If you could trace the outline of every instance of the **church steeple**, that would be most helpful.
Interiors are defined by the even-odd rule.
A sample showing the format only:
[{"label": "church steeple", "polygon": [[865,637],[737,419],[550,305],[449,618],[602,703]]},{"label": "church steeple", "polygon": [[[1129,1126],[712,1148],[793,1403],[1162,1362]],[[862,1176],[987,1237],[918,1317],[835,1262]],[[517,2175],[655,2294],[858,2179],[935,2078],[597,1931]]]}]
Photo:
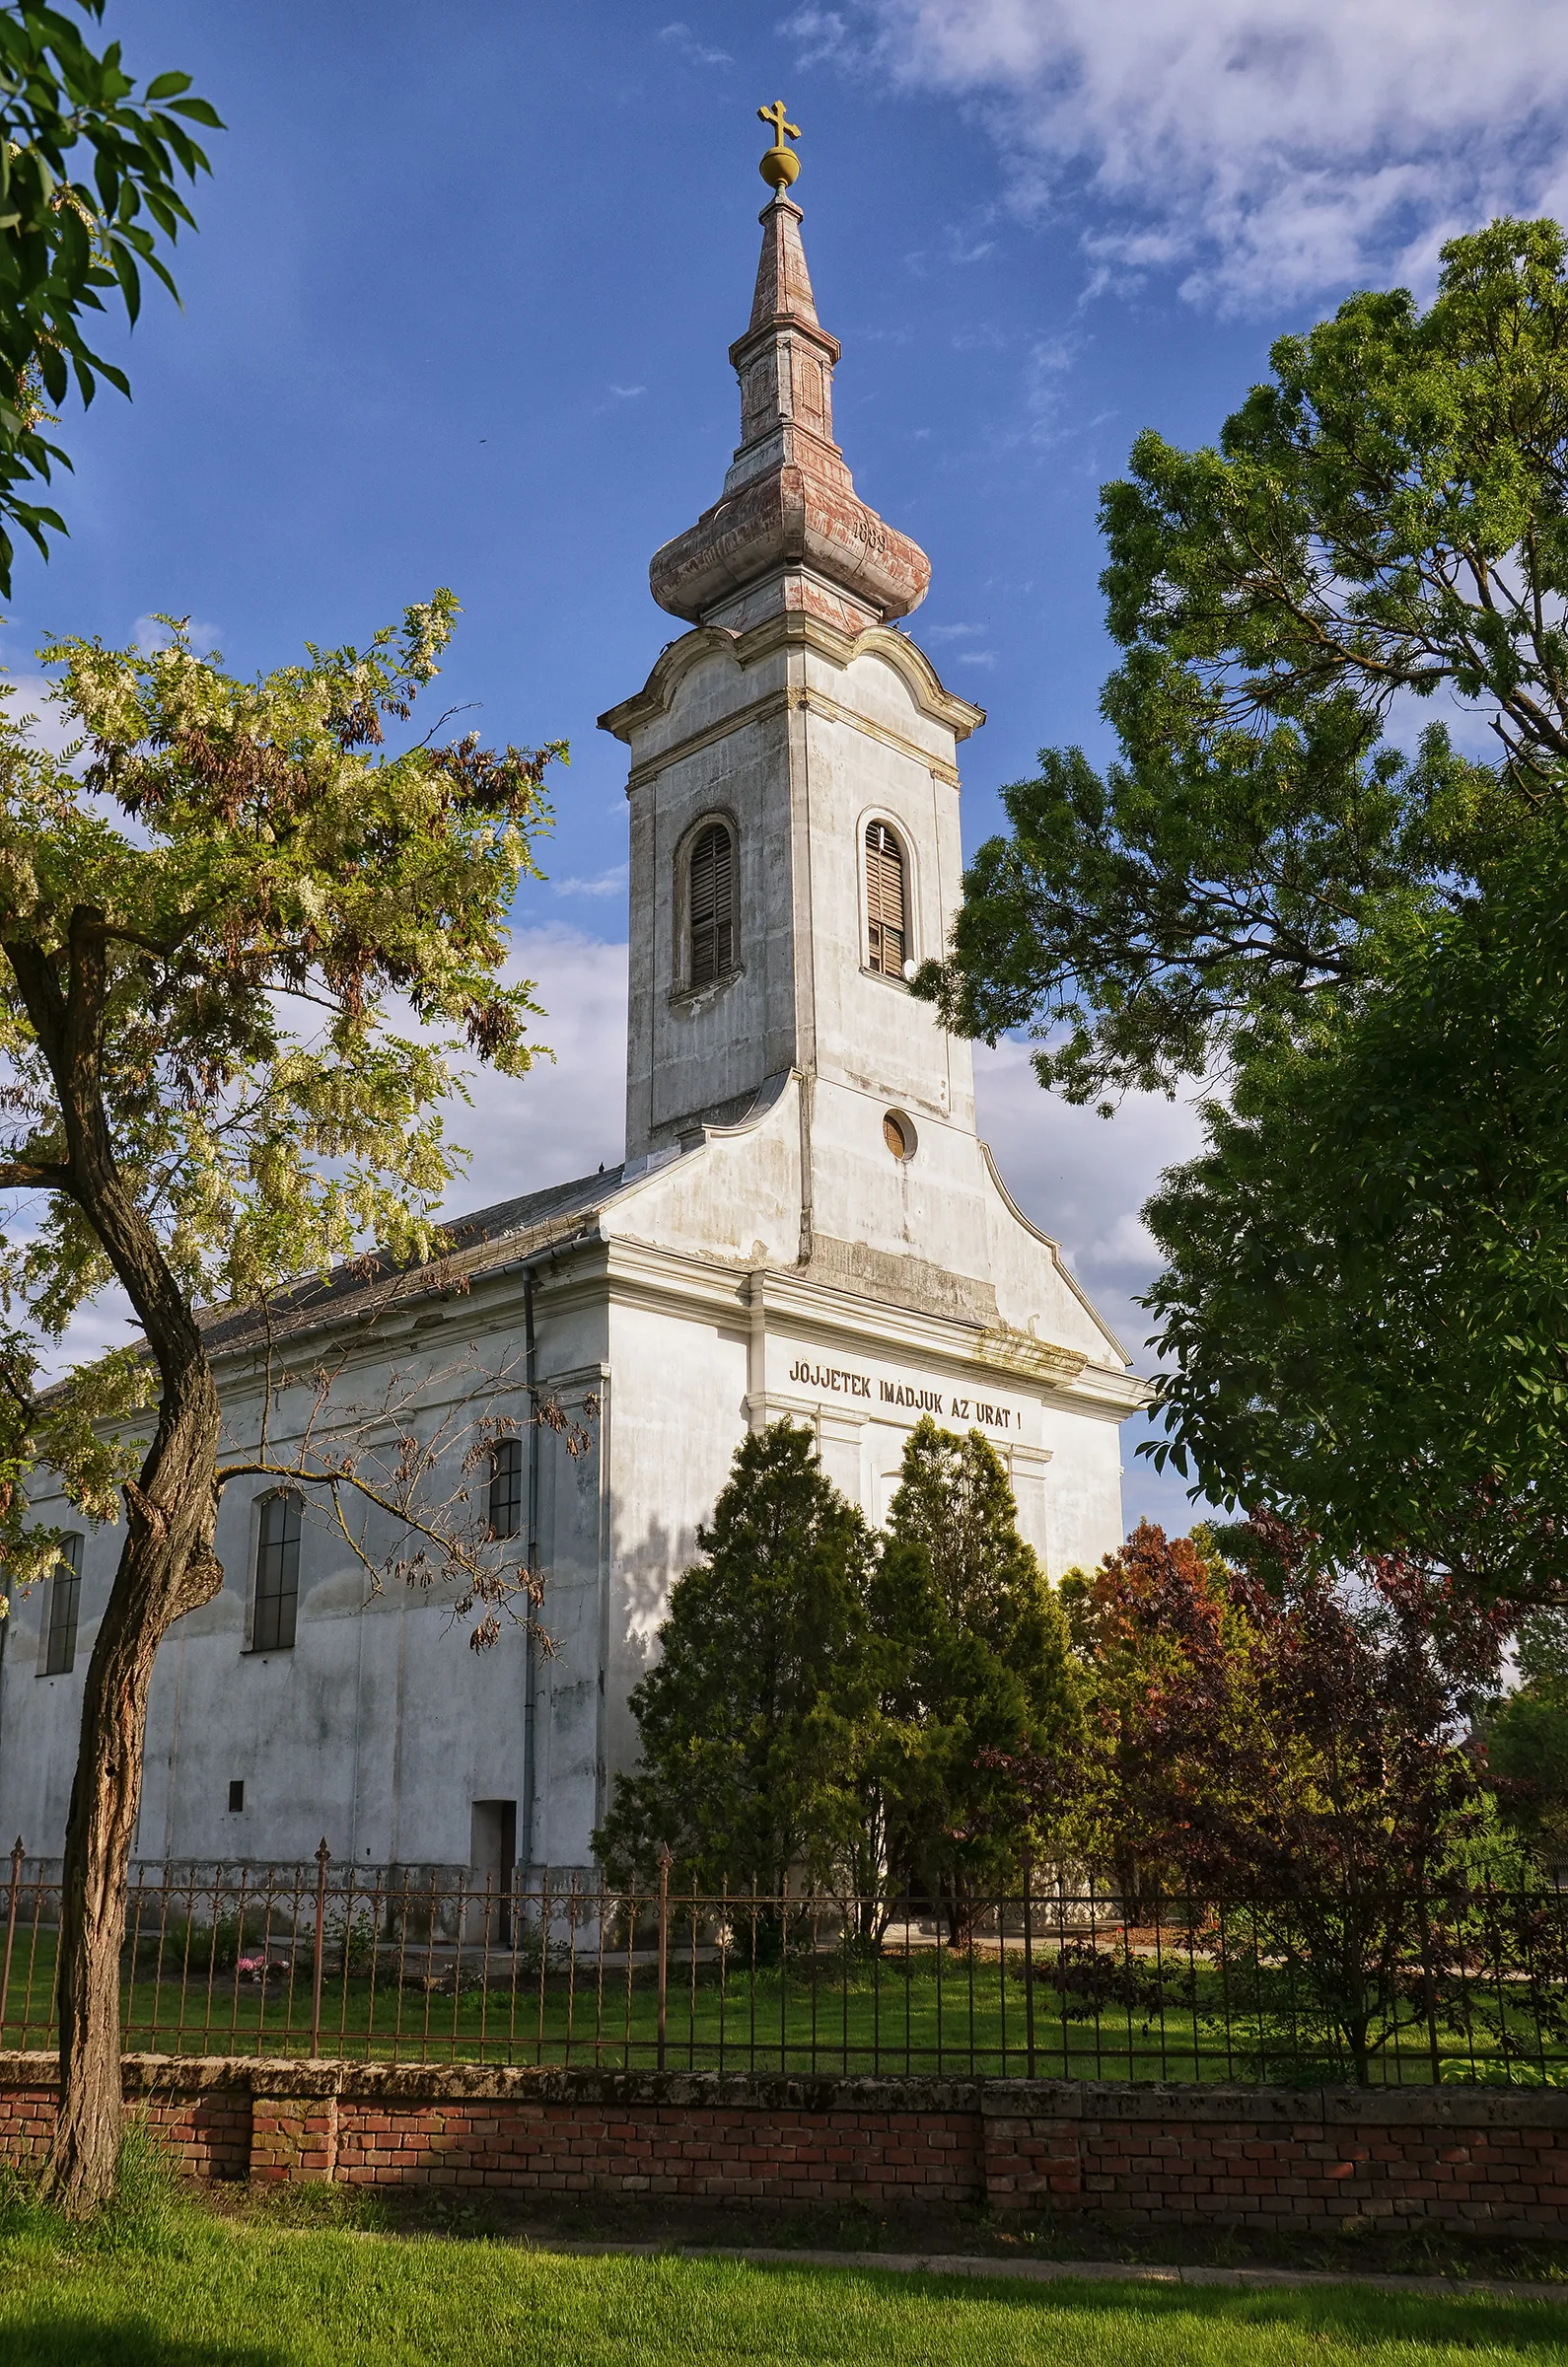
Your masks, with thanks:
[{"label": "church steeple", "polygon": [[[764,234],[749,323],[744,344],[757,331],[787,321],[820,332],[799,226],[804,213],[781,188],[759,218]],[[825,339],[836,361],[839,349],[835,340]]]},{"label": "church steeple", "polygon": [[860,501],[832,431],[832,375],[842,349],[819,322],[800,230],[803,214],[788,193],[799,160],[783,144],[783,107],[776,109],[780,142],[761,162],[776,191],[760,217],[763,235],[749,325],[729,350],[741,389],[741,434],[720,500],[688,530],[656,552],[649,571],[653,596],[665,610],[691,622],[748,625],[771,613],[801,610],[852,630],[907,614],[929,588],[930,567],[924,551]]},{"label": "church steeple", "polygon": [[832,430],[832,379],[840,348],[819,320],[791,188],[798,167],[781,104],[762,111],[781,137],[761,162],[771,187],[748,323],[730,350],[741,389],[741,436],[719,501],[651,562],[654,597],[695,627],[665,646],[643,690],[600,719],[630,748],[631,825],[627,1152],[636,1161],[769,1106],[791,1076],[800,1082],[801,1240],[862,1238],[874,1201],[947,1190],[945,1160],[973,1158],[971,1055],[907,989],[914,968],[946,947],[962,875],[956,744],[984,721],[980,710],[947,690],[910,635],[888,628],[925,595],[927,556],[859,500]]}]

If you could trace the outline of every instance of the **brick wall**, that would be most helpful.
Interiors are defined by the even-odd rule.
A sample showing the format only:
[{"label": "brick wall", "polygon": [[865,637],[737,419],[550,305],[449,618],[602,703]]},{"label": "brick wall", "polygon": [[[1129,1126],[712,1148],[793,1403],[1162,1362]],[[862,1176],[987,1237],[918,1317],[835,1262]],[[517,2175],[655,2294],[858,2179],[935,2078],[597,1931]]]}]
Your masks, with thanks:
[{"label": "brick wall", "polygon": [[[1371,2223],[1560,2237],[1568,2223],[1568,2093],[1459,2088],[1315,2092],[1044,2082],[778,2078],[764,2075],[638,2074],[142,2057],[126,2060],[126,2096],[191,2176],[503,2188],[554,2195],[589,2192],[761,2200],[787,2207],[853,2199],[904,2207],[985,2201],[995,2210],[1084,2211],[1148,2227],[1180,2222],[1309,2231]],[[50,2058],[0,2054],[0,2158],[23,2164],[40,2160],[53,2121]]]},{"label": "brick wall", "polygon": [[1088,2209],[1142,2225],[1193,2222],[1257,2229],[1328,2231],[1366,2223],[1561,2237],[1568,2233],[1568,2093],[1473,2088],[1293,2091],[997,2083],[984,2096],[987,2192],[993,2208]]},{"label": "brick wall", "polygon": [[37,2165],[46,2153],[54,2119],[53,2090],[45,2083],[53,2064],[37,2058],[12,2057],[19,2067],[19,2076],[10,2080],[0,2073],[0,2160],[24,2169]]}]

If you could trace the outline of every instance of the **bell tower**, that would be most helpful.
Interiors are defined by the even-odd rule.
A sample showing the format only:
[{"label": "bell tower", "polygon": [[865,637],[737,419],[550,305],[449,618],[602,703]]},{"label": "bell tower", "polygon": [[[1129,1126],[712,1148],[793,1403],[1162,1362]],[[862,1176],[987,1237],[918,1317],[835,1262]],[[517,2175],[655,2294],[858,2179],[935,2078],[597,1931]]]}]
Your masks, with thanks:
[{"label": "bell tower", "polygon": [[860,500],[833,432],[833,381],[841,347],[819,321],[791,187],[800,168],[782,104],[759,110],[778,135],[759,167],[770,187],[749,323],[729,350],[741,393],[741,434],[717,501],[651,560],[653,598],[691,628],[663,652],[644,689],[600,719],[630,751],[631,852],[627,1156],[631,1162],[744,1114],[771,1082],[799,1073],[820,1145],[865,1140],[885,1169],[901,1131],[908,1150],[957,1133],[974,1150],[971,1054],[908,989],[917,963],[943,950],[962,888],[957,744],[985,720],[982,711],[946,690],[926,655],[894,622],[916,609],[930,582],[926,553]]}]

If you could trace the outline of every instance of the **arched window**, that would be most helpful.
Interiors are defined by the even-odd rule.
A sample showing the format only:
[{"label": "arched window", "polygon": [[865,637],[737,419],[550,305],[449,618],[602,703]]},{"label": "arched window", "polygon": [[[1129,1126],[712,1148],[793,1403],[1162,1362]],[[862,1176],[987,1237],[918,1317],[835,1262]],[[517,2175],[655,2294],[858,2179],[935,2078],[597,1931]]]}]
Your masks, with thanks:
[{"label": "arched window", "polygon": [[734,841],[728,825],[716,822],[700,829],[691,850],[688,876],[689,984],[693,988],[711,984],[735,968],[735,884]]},{"label": "arched window", "polygon": [[907,949],[904,865],[902,852],[892,830],[883,822],[872,822],[866,831],[867,903],[869,927],[868,964],[874,972],[901,979]]},{"label": "arched window", "polygon": [[299,1585],[301,1499],[290,1492],[268,1496],[262,1504],[257,1547],[251,1648],[257,1652],[291,1649],[295,1642]]},{"label": "arched window", "polygon": [[522,1442],[517,1436],[498,1439],[492,1450],[488,1497],[488,1518],[491,1537],[498,1541],[519,1536],[522,1524],[523,1482],[524,1470]]}]

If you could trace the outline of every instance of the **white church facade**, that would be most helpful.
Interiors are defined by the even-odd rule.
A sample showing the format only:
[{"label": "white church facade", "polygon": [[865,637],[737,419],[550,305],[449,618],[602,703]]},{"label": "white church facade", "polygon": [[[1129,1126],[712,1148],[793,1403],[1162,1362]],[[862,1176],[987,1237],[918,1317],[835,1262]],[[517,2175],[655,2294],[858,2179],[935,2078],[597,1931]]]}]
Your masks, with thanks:
[{"label": "white church facade", "polygon": [[[830,1477],[876,1521],[884,1517],[907,1435],[922,1411],[986,1432],[1009,1470],[1023,1528],[1052,1577],[1121,1542],[1118,1427],[1147,1393],[1048,1239],[1018,1211],[976,1130],[971,1053],[907,987],[915,964],[943,949],[961,894],[958,746],[983,722],[897,625],[927,588],[925,554],[859,502],[831,430],[835,342],[818,323],[793,201],[782,184],[767,207],[752,319],[731,352],[742,387],[742,437],[718,503],[652,561],[654,597],[689,628],[664,651],[644,686],[601,719],[629,752],[630,945],[626,1157],[621,1167],[490,1208],[453,1225],[451,1254],[379,1303],[349,1276],[291,1300],[276,1328],[295,1374],[336,1357],[370,1399],[395,1373],[438,1421],[447,1375],[487,1363],[527,1408],[530,1388],[581,1423],[580,1454],[553,1430],[526,1428],[496,1473],[490,1502],[544,1574],[548,1654],[514,1628],[477,1656],[442,1602],[401,1586],[375,1595],[332,1526],[258,1484],[226,1490],[216,1540],[228,1582],[166,1639],[153,1685],[137,1853],[144,1859],[298,1860],[326,1835],[334,1858],[364,1863],[583,1866],[614,1773],[636,1756],[627,1699],[745,1432],[785,1414],[811,1427]],[[113,1528],[83,1534],[55,1579],[18,1600],[0,1629],[0,1836],[53,1857],[62,1843],[87,1657],[120,1545]],[[254,1434],[266,1382],[252,1327],[236,1322],[209,1334],[232,1435]],[[272,1395],[273,1438],[304,1421],[310,1383],[299,1377]]]}]

